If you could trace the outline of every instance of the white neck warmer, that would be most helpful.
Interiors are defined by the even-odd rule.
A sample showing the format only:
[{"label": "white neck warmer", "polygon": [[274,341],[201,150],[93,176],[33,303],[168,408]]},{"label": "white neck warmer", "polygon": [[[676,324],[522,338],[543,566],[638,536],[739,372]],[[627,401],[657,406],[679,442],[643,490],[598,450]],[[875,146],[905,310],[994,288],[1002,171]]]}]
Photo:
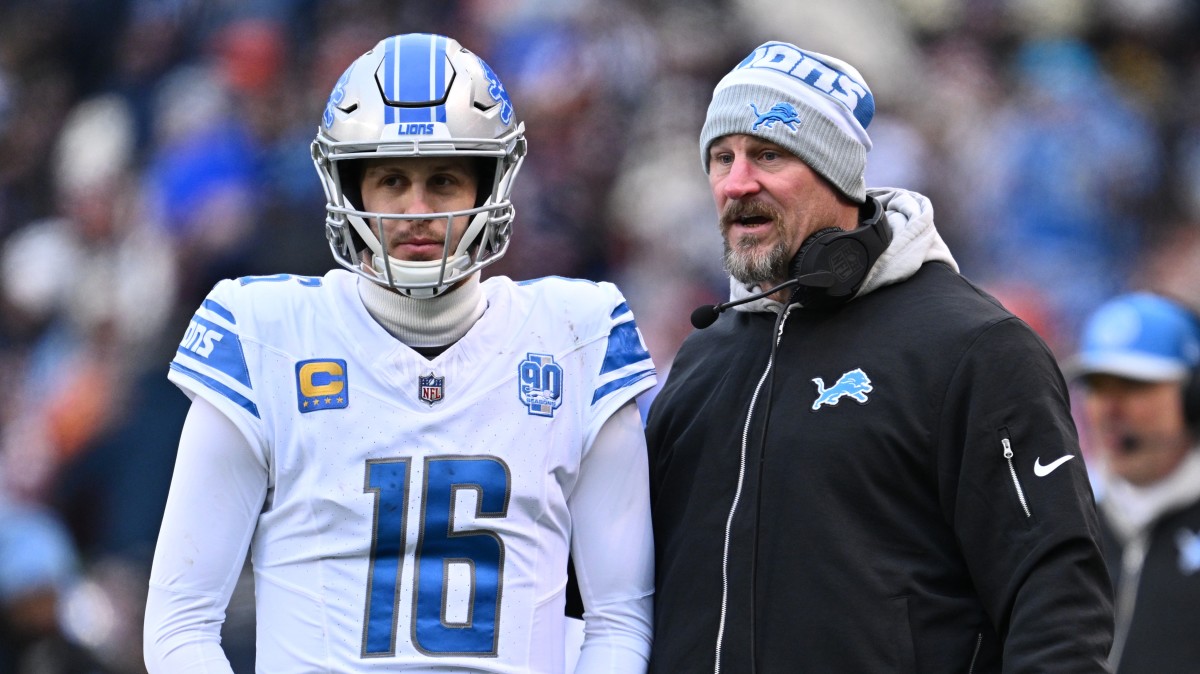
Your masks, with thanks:
[{"label": "white neck warmer", "polygon": [[457,287],[437,297],[426,299],[410,298],[363,278],[358,281],[359,294],[369,314],[391,335],[409,347],[439,347],[453,344],[465,335],[486,310],[487,303],[481,288],[480,274],[474,274]]},{"label": "white neck warmer", "polygon": [[1150,527],[1163,515],[1183,507],[1200,499],[1200,451],[1194,449],[1189,452],[1175,471],[1159,482],[1146,486],[1137,486],[1115,477],[1109,478],[1099,505],[1104,512],[1117,536],[1125,543]]}]

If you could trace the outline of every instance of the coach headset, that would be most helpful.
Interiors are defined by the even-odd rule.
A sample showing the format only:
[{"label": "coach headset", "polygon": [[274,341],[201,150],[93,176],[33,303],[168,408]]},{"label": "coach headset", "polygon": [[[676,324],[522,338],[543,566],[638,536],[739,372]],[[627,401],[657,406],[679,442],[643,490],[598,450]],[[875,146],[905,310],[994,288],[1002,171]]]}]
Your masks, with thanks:
[{"label": "coach headset", "polygon": [[856,229],[848,230],[832,227],[819,230],[806,239],[789,264],[789,280],[765,291],[736,300],[719,304],[701,306],[692,313],[691,322],[696,329],[703,329],[712,324],[722,312],[730,308],[768,296],[788,287],[795,287],[790,301],[798,301],[806,309],[827,309],[835,307],[853,298],[861,287],[872,267],[891,242],[892,232],[886,220],[882,203],[869,195],[859,211],[864,218]]},{"label": "coach headset", "polygon": [[[1200,441],[1200,362],[1191,366],[1183,384],[1182,397],[1184,419],[1188,430],[1192,435],[1193,441]],[[1197,331],[1200,332],[1200,314],[1181,302],[1176,301],[1177,304],[1184,308],[1193,321]]]}]

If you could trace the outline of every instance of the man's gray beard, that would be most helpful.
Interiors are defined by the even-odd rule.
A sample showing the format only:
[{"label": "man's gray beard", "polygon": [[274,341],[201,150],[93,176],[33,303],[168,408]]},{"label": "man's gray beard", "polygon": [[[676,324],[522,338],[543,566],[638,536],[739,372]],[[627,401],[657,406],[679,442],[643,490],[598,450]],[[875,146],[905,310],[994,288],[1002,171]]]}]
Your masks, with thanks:
[{"label": "man's gray beard", "polygon": [[788,272],[788,252],[782,241],[762,255],[755,255],[754,248],[759,242],[756,237],[746,237],[741,239],[737,250],[732,249],[727,239],[725,243],[724,262],[725,269],[732,277],[749,287],[762,286],[769,282],[787,278]]}]

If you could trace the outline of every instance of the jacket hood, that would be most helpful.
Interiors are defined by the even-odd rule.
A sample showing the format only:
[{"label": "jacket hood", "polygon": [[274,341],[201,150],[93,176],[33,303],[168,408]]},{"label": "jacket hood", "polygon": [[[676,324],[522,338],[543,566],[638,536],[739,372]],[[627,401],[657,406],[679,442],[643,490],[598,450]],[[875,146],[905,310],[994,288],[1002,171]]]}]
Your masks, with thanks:
[{"label": "jacket hood", "polygon": [[[884,210],[887,223],[893,234],[891,243],[874,264],[855,297],[862,296],[879,288],[908,279],[926,262],[944,262],[957,272],[959,267],[934,226],[932,201],[917,192],[896,188],[874,188],[867,190],[868,196],[878,199]],[[784,305],[779,302],[765,298],[734,307],[738,311],[765,311],[778,312]],[[758,287],[748,288],[731,276],[730,281],[730,300],[737,300],[758,292]]]}]

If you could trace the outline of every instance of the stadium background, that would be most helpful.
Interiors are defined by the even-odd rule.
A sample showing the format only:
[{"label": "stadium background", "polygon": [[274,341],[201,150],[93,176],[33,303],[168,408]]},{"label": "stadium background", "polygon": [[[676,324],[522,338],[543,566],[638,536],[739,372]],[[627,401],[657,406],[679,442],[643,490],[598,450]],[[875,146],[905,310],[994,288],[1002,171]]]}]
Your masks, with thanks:
[{"label": "stadium background", "polygon": [[[140,672],[140,603],[187,400],[165,378],[166,366],[195,306],[217,279],[250,274],[321,274],[333,265],[323,233],[323,199],[307,150],[330,88],[347,64],[381,38],[398,32],[446,32],[486,59],[504,81],[526,126],[531,151],[514,191],[518,214],[511,252],[486,272],[522,279],[554,274],[618,282],[664,375],[695,306],[725,297],[714,210],[699,161],[697,137],[713,84],[760,42],[778,38],[845,59],[863,72],[878,102],[866,183],[914,188],[933,198],[939,229],[965,272],[1035,326],[1059,356],[1069,356],[1080,318],[1111,293],[1132,288],[1158,288],[1200,306],[1200,7],[1187,0],[835,0],[797,3],[756,0],[405,0],[0,0],[0,391],[0,591],[0,672],[15,671],[14,652],[51,670],[72,648],[95,660],[93,672]],[[226,643],[239,671],[252,671],[252,599],[240,590],[230,610]],[[58,610],[31,609],[20,600],[46,587]]]}]

